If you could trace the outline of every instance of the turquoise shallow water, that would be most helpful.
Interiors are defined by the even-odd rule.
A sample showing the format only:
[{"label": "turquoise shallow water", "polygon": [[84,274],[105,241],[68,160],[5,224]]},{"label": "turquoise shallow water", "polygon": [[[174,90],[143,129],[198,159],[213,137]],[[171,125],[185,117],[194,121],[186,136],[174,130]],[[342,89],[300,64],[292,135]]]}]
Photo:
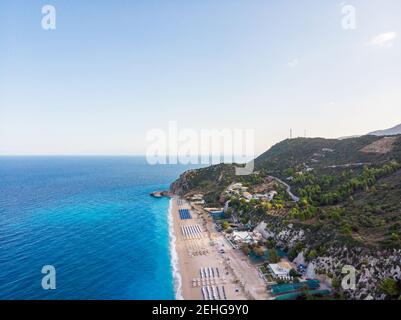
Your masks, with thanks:
[{"label": "turquoise shallow water", "polygon": [[[0,299],[174,299],[168,231],[168,199],[154,199],[148,195],[152,191],[167,188],[170,183],[189,166],[147,165],[144,158],[136,157],[0,157]],[[45,265],[53,265],[56,269],[56,290],[43,290],[41,286],[41,268]]]}]

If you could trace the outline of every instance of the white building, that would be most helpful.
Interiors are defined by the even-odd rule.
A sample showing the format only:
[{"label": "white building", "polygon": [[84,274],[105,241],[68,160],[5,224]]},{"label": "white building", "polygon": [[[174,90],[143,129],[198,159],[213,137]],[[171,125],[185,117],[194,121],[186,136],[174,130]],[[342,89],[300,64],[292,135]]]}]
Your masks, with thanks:
[{"label": "white building", "polygon": [[233,231],[232,238],[233,241],[239,243],[249,243],[253,242],[253,238],[251,234],[249,232],[243,231]]},{"label": "white building", "polygon": [[239,194],[240,192],[244,192],[248,190],[248,188],[243,186],[243,184],[241,183],[234,183],[227,188],[226,193],[231,194]]},{"label": "white building", "polygon": [[259,241],[263,239],[262,234],[256,231],[252,232],[242,231],[233,231],[233,232],[230,237],[233,242],[237,244],[243,244],[241,243],[252,244],[256,243]]},{"label": "white building", "polygon": [[267,196],[269,201],[272,201],[275,195],[276,196],[278,194],[277,191],[270,191]]},{"label": "white building", "polygon": [[273,264],[269,264],[269,268],[274,278],[285,279],[291,278],[289,274],[292,268],[291,264],[288,262],[278,262],[280,263]]}]

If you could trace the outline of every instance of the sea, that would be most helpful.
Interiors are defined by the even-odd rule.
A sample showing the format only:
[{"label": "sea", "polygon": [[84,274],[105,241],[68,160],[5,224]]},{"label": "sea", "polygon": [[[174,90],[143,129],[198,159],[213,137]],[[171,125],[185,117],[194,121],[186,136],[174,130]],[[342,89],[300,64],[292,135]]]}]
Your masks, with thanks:
[{"label": "sea", "polygon": [[[175,260],[169,227],[169,198],[151,198],[150,193],[156,190],[165,190],[182,172],[197,166],[183,165],[149,165],[144,157],[45,157],[0,157],[0,299],[103,299],[177,299],[177,280],[174,274]],[[55,289],[44,289],[42,282],[50,275],[43,266],[51,266]]]}]

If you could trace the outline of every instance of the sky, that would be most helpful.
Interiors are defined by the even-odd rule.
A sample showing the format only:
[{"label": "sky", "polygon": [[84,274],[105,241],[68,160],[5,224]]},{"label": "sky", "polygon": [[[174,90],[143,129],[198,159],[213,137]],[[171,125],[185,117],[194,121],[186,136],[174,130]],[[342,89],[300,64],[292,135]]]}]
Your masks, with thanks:
[{"label": "sky", "polygon": [[[104,1],[48,0],[44,1],[2,0],[0,4],[0,155],[83,154],[137,155],[145,153],[149,145],[146,137],[150,130],[157,128],[167,130],[169,121],[175,121],[180,129],[251,129],[255,131],[255,153],[259,154],[274,144],[288,137],[291,127],[295,136],[331,138],[363,134],[375,130],[391,127],[401,122],[401,0],[358,0],[346,2],[331,0],[280,0],[168,0]],[[42,29],[42,6],[52,4],[56,10],[56,30]],[[344,28],[344,4],[355,8],[355,28]]]}]

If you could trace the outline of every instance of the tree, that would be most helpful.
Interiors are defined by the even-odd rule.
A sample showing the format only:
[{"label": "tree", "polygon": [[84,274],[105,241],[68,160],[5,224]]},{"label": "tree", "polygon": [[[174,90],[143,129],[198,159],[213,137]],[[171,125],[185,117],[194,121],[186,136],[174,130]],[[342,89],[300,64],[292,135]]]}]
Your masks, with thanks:
[{"label": "tree", "polygon": [[272,209],[273,205],[269,202],[264,202],[262,205],[262,206],[265,211],[268,211]]},{"label": "tree", "polygon": [[341,229],[340,230],[343,235],[345,235],[349,236],[351,234],[352,230],[351,226],[347,223],[348,222],[343,221],[341,227]]},{"label": "tree", "polygon": [[225,230],[227,230],[230,226],[229,222],[228,221],[224,221],[222,224],[222,228]]},{"label": "tree", "polygon": [[335,278],[333,278],[332,281],[332,286],[335,290],[339,290],[341,287],[341,285],[340,281],[339,281]]},{"label": "tree", "polygon": [[296,174],[296,170],[293,168],[287,168],[287,169],[283,171],[283,174],[288,177],[289,176],[294,176]]},{"label": "tree", "polygon": [[291,209],[289,213],[289,215],[291,219],[295,219],[299,216],[299,212],[298,208],[295,207]]},{"label": "tree", "polygon": [[280,261],[280,259],[275,249],[269,249],[268,254],[269,252],[269,261],[272,263],[276,263]]},{"label": "tree", "polygon": [[262,247],[258,246],[254,248],[253,251],[256,256],[260,257],[264,256],[264,251]]},{"label": "tree", "polygon": [[250,252],[250,248],[249,248],[248,244],[244,244],[246,243],[242,244],[241,249],[243,253],[247,256],[248,256]]},{"label": "tree", "polygon": [[310,261],[316,258],[317,256],[317,251],[314,249],[312,249],[308,254],[308,260]]},{"label": "tree", "polygon": [[391,240],[394,242],[398,242],[400,239],[399,235],[396,233],[392,233],[391,236]]},{"label": "tree", "polygon": [[387,295],[392,298],[397,297],[400,295],[399,289],[398,288],[398,284],[396,280],[389,278],[385,278],[387,279],[382,280],[381,285],[380,283],[379,290],[380,290]]},{"label": "tree", "polygon": [[289,252],[288,257],[291,261],[295,259],[302,250],[303,250],[304,246],[301,241],[297,241],[295,245]]},{"label": "tree", "polygon": [[289,273],[290,276],[294,278],[299,276],[298,275],[298,274],[296,270],[295,269],[291,269]]},{"label": "tree", "polygon": [[272,239],[268,239],[270,240],[267,240],[265,244],[268,249],[270,249],[274,248],[274,241]]},{"label": "tree", "polygon": [[300,202],[301,207],[307,207],[308,205],[308,199],[306,198],[302,198],[300,201]]}]

